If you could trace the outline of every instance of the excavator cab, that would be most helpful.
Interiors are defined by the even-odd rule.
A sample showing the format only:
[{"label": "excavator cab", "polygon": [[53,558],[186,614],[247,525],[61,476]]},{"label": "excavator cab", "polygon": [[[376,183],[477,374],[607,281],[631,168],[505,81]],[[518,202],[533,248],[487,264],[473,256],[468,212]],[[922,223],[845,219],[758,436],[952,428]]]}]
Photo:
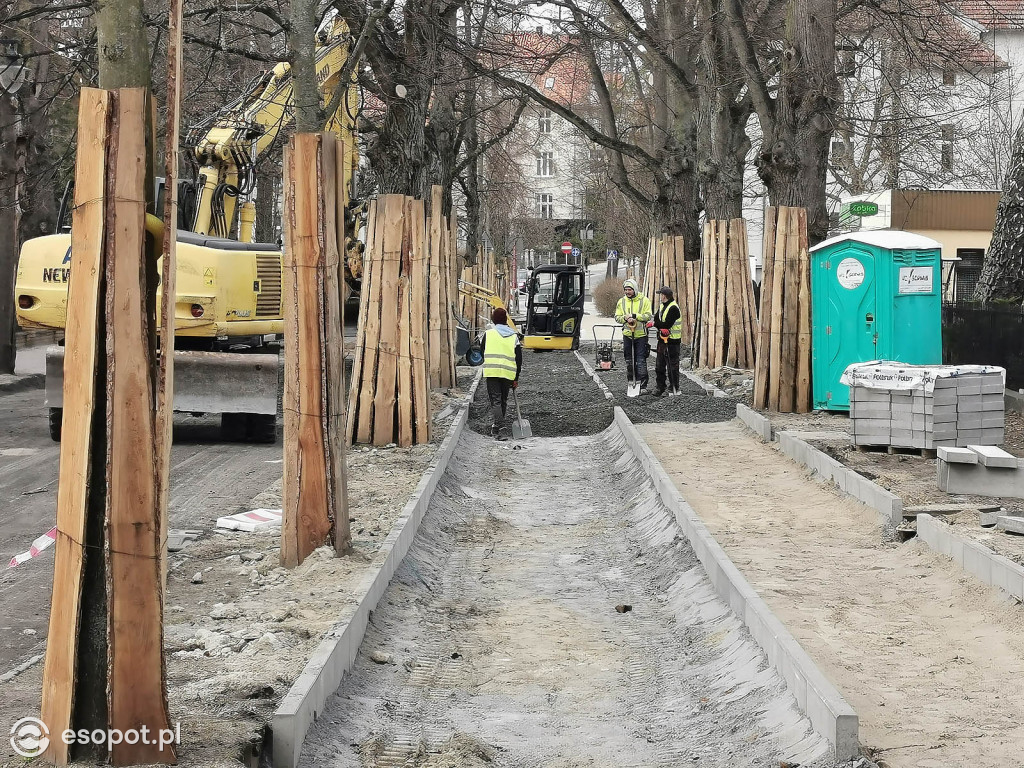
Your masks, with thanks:
[{"label": "excavator cab", "polygon": [[573,350],[578,348],[582,318],[584,313],[585,283],[585,268],[579,265],[558,265],[552,264],[536,268],[529,282],[529,292],[523,344],[526,349],[547,350]]}]

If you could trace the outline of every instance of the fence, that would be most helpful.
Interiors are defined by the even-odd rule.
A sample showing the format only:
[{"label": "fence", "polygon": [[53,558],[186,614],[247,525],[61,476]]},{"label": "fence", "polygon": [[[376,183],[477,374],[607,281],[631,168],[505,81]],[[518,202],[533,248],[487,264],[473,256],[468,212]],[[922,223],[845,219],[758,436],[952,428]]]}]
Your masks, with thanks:
[{"label": "fence", "polygon": [[944,304],[942,308],[943,363],[948,364],[978,364],[997,365],[1005,368],[1007,377],[1006,387],[1013,390],[1024,388],[1024,308],[1017,306],[1005,307],[962,302]]}]

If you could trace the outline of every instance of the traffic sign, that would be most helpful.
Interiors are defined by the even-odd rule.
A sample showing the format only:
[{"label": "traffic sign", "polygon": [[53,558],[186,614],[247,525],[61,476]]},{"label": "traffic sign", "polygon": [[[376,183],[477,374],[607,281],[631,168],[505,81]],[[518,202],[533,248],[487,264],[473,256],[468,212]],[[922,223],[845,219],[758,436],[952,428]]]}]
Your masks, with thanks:
[{"label": "traffic sign", "polygon": [[579,248],[573,247],[571,250],[571,255],[576,258],[580,257],[582,252]]},{"label": "traffic sign", "polygon": [[608,257],[611,258],[616,258],[620,255],[619,254],[618,250],[614,249],[610,249],[608,252]]},{"label": "traffic sign", "polygon": [[562,253],[567,255],[572,253],[573,249],[572,242],[566,241],[561,244],[561,249]]}]

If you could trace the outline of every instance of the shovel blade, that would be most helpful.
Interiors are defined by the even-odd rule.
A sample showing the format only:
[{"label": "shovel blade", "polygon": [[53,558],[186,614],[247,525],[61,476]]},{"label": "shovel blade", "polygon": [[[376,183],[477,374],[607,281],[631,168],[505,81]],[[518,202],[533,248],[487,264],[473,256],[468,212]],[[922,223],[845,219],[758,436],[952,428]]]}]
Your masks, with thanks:
[{"label": "shovel blade", "polygon": [[633,382],[628,385],[627,392],[627,397],[632,398],[637,398],[640,394],[641,387],[639,382]]},{"label": "shovel blade", "polygon": [[512,435],[514,439],[523,439],[532,437],[532,429],[529,421],[524,419],[518,419],[513,421],[512,430]]}]

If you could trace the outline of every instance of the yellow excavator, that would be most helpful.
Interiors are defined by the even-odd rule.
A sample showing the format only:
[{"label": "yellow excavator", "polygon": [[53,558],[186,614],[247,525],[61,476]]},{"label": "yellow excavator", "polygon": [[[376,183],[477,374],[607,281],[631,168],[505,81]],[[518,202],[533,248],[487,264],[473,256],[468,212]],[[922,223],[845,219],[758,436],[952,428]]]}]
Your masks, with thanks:
[{"label": "yellow excavator", "polygon": [[[272,146],[290,120],[292,87],[289,64],[283,62],[255,79],[239,98],[187,132],[199,171],[194,182],[181,185],[176,279],[174,411],[220,414],[223,436],[230,441],[276,442],[279,363],[276,344],[283,336],[282,293],[282,256],[279,244],[254,243],[256,160]],[[16,276],[17,318],[23,328],[65,329],[67,294],[71,257],[71,232],[67,224],[70,194],[66,191],[57,233],[24,242]],[[316,55],[316,75],[325,103],[330,103],[351,48],[351,37],[344,23],[338,19],[319,37]],[[354,113],[359,95],[353,80],[326,128],[343,138],[349,152],[345,164],[348,201],[352,201],[358,160]],[[46,394],[51,438],[59,441],[62,420],[63,346],[55,345],[46,350]],[[349,203],[351,235],[346,256],[346,281],[357,291],[363,250],[356,237],[361,206]],[[147,243],[159,249],[161,222],[149,216]]]}]

